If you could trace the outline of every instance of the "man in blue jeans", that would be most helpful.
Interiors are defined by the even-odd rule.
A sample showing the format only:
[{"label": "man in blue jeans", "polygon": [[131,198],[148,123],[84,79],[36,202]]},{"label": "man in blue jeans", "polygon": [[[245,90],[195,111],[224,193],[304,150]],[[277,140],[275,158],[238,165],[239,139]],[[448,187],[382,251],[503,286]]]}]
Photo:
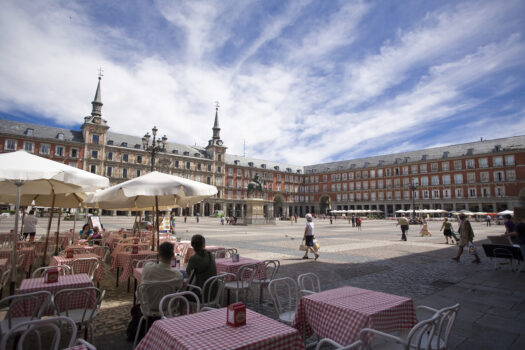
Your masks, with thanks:
[{"label": "man in blue jeans", "polygon": [[408,231],[409,227],[409,223],[406,217],[403,216],[398,219],[398,224],[397,222],[396,226],[400,225],[401,227],[402,235],[401,240],[406,241],[407,241],[406,231]]}]

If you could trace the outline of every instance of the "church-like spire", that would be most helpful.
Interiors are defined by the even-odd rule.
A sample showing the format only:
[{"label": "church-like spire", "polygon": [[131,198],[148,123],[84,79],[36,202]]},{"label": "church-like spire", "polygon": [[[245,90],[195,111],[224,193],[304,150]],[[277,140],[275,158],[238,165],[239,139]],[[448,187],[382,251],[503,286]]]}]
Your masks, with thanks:
[{"label": "church-like spire", "polygon": [[218,112],[219,104],[220,103],[216,102],[216,111],[214,125],[212,131],[213,129],[213,135],[212,139],[215,140],[219,140],[220,138],[220,129],[219,125]]},{"label": "church-like spire", "polygon": [[92,102],[92,106],[93,106],[91,115],[94,117],[96,116],[100,117],[102,115],[101,110],[103,104],[101,100],[101,79],[103,75],[101,68],[99,74],[98,80],[99,79],[94,99]]}]

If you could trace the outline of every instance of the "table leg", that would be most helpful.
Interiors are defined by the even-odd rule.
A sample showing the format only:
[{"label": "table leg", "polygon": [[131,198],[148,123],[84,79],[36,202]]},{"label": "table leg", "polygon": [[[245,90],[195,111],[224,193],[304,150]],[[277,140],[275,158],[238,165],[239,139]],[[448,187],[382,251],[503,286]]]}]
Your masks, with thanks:
[{"label": "table leg", "polygon": [[118,288],[119,272],[119,267],[117,267],[116,272],[116,288]]},{"label": "table leg", "polygon": [[130,277],[128,277],[127,284],[127,291],[129,294],[130,288]]},{"label": "table leg", "polygon": [[136,296],[137,284],[137,280],[135,277],[134,282],[133,298],[133,305],[136,305]]}]

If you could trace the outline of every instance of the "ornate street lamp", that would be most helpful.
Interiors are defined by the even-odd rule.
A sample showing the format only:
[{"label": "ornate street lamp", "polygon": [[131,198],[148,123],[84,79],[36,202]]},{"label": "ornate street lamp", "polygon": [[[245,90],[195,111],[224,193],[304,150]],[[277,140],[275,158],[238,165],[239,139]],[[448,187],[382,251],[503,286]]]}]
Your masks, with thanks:
[{"label": "ornate street lamp", "polygon": [[155,155],[160,152],[166,152],[167,138],[165,134],[161,139],[157,139],[157,134],[158,130],[155,125],[152,129],[153,140],[150,146],[150,141],[151,137],[148,131],[142,139],[143,149],[149,153],[151,158],[151,171],[155,171]]},{"label": "ornate street lamp", "polygon": [[412,218],[415,218],[415,192],[418,187],[418,183],[413,181],[413,179],[411,179],[411,181],[409,184],[409,189],[411,190],[412,194],[412,204],[413,208],[412,213]]}]

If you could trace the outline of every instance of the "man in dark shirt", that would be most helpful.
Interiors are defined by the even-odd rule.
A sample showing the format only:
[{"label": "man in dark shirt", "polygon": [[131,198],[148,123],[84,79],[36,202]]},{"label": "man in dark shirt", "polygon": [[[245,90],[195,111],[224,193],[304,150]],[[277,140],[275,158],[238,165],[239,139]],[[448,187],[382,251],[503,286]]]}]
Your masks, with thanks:
[{"label": "man in dark shirt", "polygon": [[514,218],[514,230],[508,235],[515,237],[516,239],[517,244],[519,244],[521,252],[525,260],[525,222],[524,222],[515,215]]}]

